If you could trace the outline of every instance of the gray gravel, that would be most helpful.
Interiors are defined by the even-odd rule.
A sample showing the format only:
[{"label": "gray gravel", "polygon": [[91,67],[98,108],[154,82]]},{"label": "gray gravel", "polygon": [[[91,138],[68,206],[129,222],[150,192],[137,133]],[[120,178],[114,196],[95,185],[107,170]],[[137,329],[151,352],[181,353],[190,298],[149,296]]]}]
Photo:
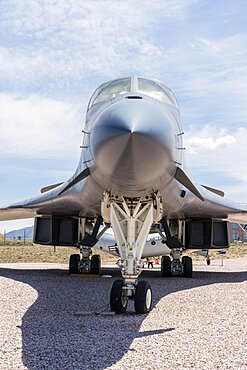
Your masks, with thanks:
[{"label": "gray gravel", "polygon": [[69,276],[65,265],[53,264],[5,264],[0,266],[0,369],[113,369],[235,369],[242,370],[247,369],[246,343],[247,329],[246,317],[247,309],[247,258],[235,260],[225,260],[224,267],[220,266],[220,261],[213,261],[211,267],[196,261],[194,279],[175,278],[162,279],[158,271],[144,271],[142,278],[150,281],[153,289],[155,307],[149,315],[134,315],[133,304],[129,308],[129,313],[125,315],[105,316],[92,314],[77,316],[78,311],[92,312],[109,310],[108,302],[110,288],[118,273],[106,270],[105,274],[113,274],[113,278]]}]

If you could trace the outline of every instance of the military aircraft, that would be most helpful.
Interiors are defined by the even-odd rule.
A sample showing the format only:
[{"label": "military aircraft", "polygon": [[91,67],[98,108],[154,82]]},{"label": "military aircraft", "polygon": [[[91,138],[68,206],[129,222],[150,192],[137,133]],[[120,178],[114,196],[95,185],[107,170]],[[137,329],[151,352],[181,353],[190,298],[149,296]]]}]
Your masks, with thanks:
[{"label": "military aircraft", "polygon": [[[110,305],[112,310],[118,313],[125,313],[129,299],[134,301],[135,311],[142,314],[150,311],[152,304],[152,291],[149,282],[138,279],[143,267],[142,259],[150,230],[159,234],[165,248],[169,248],[172,256],[164,255],[161,261],[161,271],[163,276],[177,274],[187,277],[192,277],[192,259],[188,256],[182,256],[184,251],[190,249],[205,251],[229,247],[228,221],[247,223],[247,209],[242,209],[235,203],[224,197],[224,192],[206,185],[196,185],[189,175],[184,162],[183,132],[181,127],[179,106],[172,91],[157,80],[138,77],[128,77],[110,81],[100,86],[93,94],[88,104],[79,164],[73,176],[65,182],[51,185],[41,189],[41,195],[0,209],[0,220],[5,220],[35,217],[34,243],[45,245],[77,246],[82,254],[73,254],[70,258],[69,273],[100,273],[100,255],[91,255],[92,249],[107,229],[112,226],[115,237],[122,279],[113,281],[110,297]],[[154,242],[150,250],[152,255],[157,255]]]}]

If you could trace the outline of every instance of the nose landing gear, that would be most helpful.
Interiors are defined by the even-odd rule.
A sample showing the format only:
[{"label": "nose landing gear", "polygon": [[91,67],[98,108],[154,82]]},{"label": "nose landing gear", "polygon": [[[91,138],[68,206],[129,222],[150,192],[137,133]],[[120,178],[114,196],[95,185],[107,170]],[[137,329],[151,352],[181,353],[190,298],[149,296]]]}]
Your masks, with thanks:
[{"label": "nose landing gear", "polygon": [[121,259],[120,268],[124,280],[116,280],[113,284],[110,296],[110,302],[111,310],[120,313],[126,312],[128,301],[134,300],[135,312],[138,314],[146,314],[151,310],[152,302],[152,292],[150,284],[146,281],[138,281],[138,277],[142,270],[143,264],[141,260],[147,237],[153,222],[158,222],[162,215],[162,205],[159,193],[155,193],[151,195],[140,198],[127,198],[115,196],[106,191],[103,198],[101,212],[106,223],[110,223],[113,229],[117,243]]},{"label": "nose landing gear", "polygon": [[110,304],[111,310],[117,313],[125,313],[127,309],[128,301],[133,300],[134,301],[135,311],[138,314],[144,314],[148,313],[151,309],[152,303],[152,291],[149,282],[145,281],[140,281],[135,285],[130,286],[126,285],[123,280],[116,280],[113,284],[111,289],[110,300]]}]

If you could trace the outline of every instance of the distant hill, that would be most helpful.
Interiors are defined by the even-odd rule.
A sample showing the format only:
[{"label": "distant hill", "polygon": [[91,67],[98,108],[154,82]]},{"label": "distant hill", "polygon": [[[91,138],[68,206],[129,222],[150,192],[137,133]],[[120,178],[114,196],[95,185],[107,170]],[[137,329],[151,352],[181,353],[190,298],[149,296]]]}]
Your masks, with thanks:
[{"label": "distant hill", "polygon": [[9,239],[14,239],[18,240],[18,236],[19,238],[20,236],[21,240],[24,240],[24,232],[25,234],[25,239],[28,240],[32,240],[33,238],[33,232],[34,228],[32,225],[31,227],[27,227],[20,229],[11,231],[7,233],[6,234],[6,238]]},{"label": "distant hill", "polygon": [[0,240],[3,240],[4,238],[4,234],[3,236],[0,232]]}]

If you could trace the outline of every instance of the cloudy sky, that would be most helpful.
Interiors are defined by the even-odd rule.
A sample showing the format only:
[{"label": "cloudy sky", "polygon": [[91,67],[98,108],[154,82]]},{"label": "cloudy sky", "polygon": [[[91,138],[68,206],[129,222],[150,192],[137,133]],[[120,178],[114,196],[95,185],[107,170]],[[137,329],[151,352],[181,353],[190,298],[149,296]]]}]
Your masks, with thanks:
[{"label": "cloudy sky", "polygon": [[[86,106],[90,95],[99,84],[113,78],[134,75],[158,78],[173,90],[179,101],[185,138],[187,164],[191,174],[197,182],[225,190],[227,196],[239,202],[247,202],[246,138],[247,134],[247,0],[155,0],[120,1],[104,0],[45,0],[0,0],[0,207],[37,194],[43,186],[65,180],[73,173],[79,157],[81,140],[81,132],[84,122]],[[32,220],[15,222],[0,222],[0,232],[32,224]]]}]

